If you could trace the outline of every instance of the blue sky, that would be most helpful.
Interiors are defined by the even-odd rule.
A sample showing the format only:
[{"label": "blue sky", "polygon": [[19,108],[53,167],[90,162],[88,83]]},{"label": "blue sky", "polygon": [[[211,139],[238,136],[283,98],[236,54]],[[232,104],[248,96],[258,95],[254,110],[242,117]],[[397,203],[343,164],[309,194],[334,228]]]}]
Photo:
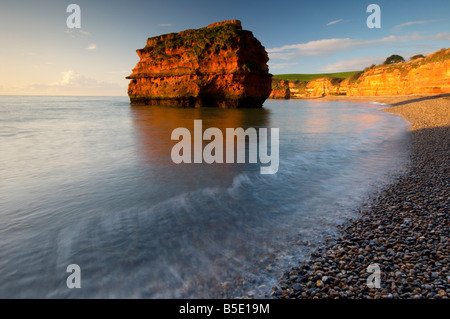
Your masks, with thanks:
[{"label": "blue sky", "polygon": [[[415,54],[427,54],[444,47],[450,47],[450,0],[408,1],[355,0],[341,1],[305,1],[301,0],[259,1],[231,0],[225,1],[201,0],[179,1],[174,0],[154,1],[130,0],[126,1],[82,0],[61,1],[53,0],[0,0],[0,94],[100,95],[125,95],[128,82],[125,78],[138,61],[135,50],[144,47],[147,38],[161,34],[202,27],[217,21],[233,19],[241,19],[244,29],[252,31],[270,54],[269,71],[274,74],[291,73],[319,73],[358,70],[375,63],[380,63],[390,54],[399,54],[407,58]],[[81,8],[81,29],[68,29],[66,23],[69,14],[65,10],[70,3],[77,3]],[[366,24],[367,14],[366,9],[373,2],[381,7],[381,29],[369,29]]]}]

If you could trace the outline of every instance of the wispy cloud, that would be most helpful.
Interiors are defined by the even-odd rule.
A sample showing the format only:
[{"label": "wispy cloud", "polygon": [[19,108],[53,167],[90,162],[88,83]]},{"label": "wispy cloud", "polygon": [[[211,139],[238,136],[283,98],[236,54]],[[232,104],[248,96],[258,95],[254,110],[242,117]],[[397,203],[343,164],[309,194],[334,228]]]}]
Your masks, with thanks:
[{"label": "wispy cloud", "polygon": [[80,29],[79,32],[79,33],[83,35],[88,36],[90,35],[90,32],[86,31]]},{"label": "wispy cloud", "polygon": [[27,85],[15,86],[9,86],[0,88],[1,94],[30,95],[78,95],[101,96],[122,96],[126,95],[126,80],[122,86],[121,84],[98,81],[97,79],[85,76],[73,70],[69,70],[61,73],[61,78],[58,82],[44,83],[36,83]]},{"label": "wispy cloud", "polygon": [[280,69],[296,65],[298,64],[297,62],[287,63],[270,63],[269,61],[269,68],[272,69]]},{"label": "wispy cloud", "polygon": [[437,40],[442,40],[450,42],[450,33],[440,33],[436,35],[433,38]]},{"label": "wispy cloud", "polygon": [[64,29],[64,32],[73,38],[85,38],[89,36],[90,36],[90,32],[82,30],[83,29]]},{"label": "wispy cloud", "polygon": [[91,44],[85,49],[88,50],[96,50],[97,48],[96,44]]},{"label": "wispy cloud", "polygon": [[122,87],[118,84],[99,81],[93,78],[87,77],[73,70],[62,72],[62,79],[56,82],[45,84],[34,84],[29,86],[29,91],[39,92],[39,94],[66,94],[99,95],[120,94]]},{"label": "wispy cloud", "polygon": [[317,56],[326,56],[341,51],[345,51],[359,47],[365,47],[387,43],[395,43],[420,40],[434,38],[438,36],[442,39],[446,39],[448,33],[444,33],[439,35],[429,37],[417,35],[401,36],[390,35],[390,36],[378,39],[370,40],[365,40],[346,38],[323,39],[309,42],[282,46],[282,47],[267,49],[270,59],[287,60],[292,60],[300,57]]},{"label": "wispy cloud", "polygon": [[101,87],[107,85],[111,85],[110,83],[100,82],[93,78],[87,77],[73,70],[69,70],[62,73],[62,78],[60,81],[48,84],[48,86],[56,86],[85,87]]},{"label": "wispy cloud", "polygon": [[282,47],[267,49],[271,59],[291,60],[303,56],[318,56],[330,54],[332,52],[342,50],[346,50],[354,47],[359,40],[347,38],[336,38],[334,39],[324,39],[302,43],[282,46]]},{"label": "wispy cloud", "polygon": [[343,19],[339,19],[337,20],[331,21],[325,25],[329,26],[339,23],[345,20]]},{"label": "wispy cloud", "polygon": [[397,32],[406,27],[412,26],[415,25],[420,25],[433,23],[438,22],[445,20],[446,19],[432,19],[430,20],[411,21],[405,22],[403,23],[395,26],[394,29]]},{"label": "wispy cloud", "polygon": [[352,71],[361,70],[373,64],[380,64],[387,57],[370,57],[368,58],[359,58],[347,60],[342,60],[332,64],[330,64],[322,68],[321,71],[326,72],[337,72]]},{"label": "wispy cloud", "polygon": [[52,83],[49,85],[59,86],[64,85],[73,84],[76,82],[86,83],[86,79],[84,77],[72,70],[68,70],[70,71],[63,72],[62,75],[63,75],[63,79],[59,82]]}]

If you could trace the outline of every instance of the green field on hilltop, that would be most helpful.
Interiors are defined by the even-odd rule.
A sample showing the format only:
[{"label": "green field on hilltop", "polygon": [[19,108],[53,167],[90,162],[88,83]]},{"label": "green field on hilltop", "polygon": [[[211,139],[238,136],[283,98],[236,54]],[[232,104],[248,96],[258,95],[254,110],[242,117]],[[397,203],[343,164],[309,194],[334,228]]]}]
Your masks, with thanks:
[{"label": "green field on hilltop", "polygon": [[343,79],[347,78],[360,71],[350,71],[348,72],[331,73],[315,74],[286,74],[274,75],[274,78],[285,80],[293,80],[310,81],[317,78],[326,77],[342,78]]}]

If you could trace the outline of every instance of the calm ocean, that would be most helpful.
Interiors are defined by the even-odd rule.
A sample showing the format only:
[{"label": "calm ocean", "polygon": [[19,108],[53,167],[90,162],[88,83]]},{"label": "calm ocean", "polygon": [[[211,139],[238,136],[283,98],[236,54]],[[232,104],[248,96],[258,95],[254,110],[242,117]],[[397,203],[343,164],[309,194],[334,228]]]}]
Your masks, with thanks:
[{"label": "calm ocean", "polygon": [[[142,107],[129,106],[128,97],[46,97],[0,96],[0,298],[214,298],[248,296],[263,297],[278,280],[283,272],[309,256],[310,250],[336,231],[336,226],[356,214],[355,210],[368,195],[382,187],[401,171],[407,160],[407,123],[398,116],[379,111],[381,105],[313,100],[266,100],[263,109],[241,109]],[[280,129],[280,166],[276,175],[260,175],[260,164],[174,164],[171,160],[171,149],[177,142],[171,140],[171,132],[178,127],[193,129],[194,119],[203,119],[203,127],[230,128],[264,127]],[[81,267],[81,289],[68,289],[66,267],[75,263]]]}]

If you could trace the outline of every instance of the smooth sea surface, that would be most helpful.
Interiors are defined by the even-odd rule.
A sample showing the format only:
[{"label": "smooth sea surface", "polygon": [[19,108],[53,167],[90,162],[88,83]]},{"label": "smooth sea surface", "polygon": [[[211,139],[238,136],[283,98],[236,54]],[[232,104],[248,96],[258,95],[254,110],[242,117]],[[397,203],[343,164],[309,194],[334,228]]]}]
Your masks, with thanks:
[{"label": "smooth sea surface", "polygon": [[[66,97],[0,96],[0,298],[222,298],[249,296],[263,298],[278,281],[282,273],[308,257],[311,250],[336,231],[336,226],[355,216],[357,207],[369,196],[401,172],[407,160],[408,123],[399,117],[380,111],[383,106],[366,103],[312,100],[267,100],[262,109],[183,108],[131,106],[127,97]],[[279,171],[272,175],[260,175],[260,164],[173,164],[170,151],[177,142],[170,139],[174,128],[183,127],[193,130],[195,119],[203,120],[203,129],[216,126],[225,134],[227,128],[279,128]],[[78,264],[81,270],[81,289],[69,289],[66,284],[69,264]]]}]

